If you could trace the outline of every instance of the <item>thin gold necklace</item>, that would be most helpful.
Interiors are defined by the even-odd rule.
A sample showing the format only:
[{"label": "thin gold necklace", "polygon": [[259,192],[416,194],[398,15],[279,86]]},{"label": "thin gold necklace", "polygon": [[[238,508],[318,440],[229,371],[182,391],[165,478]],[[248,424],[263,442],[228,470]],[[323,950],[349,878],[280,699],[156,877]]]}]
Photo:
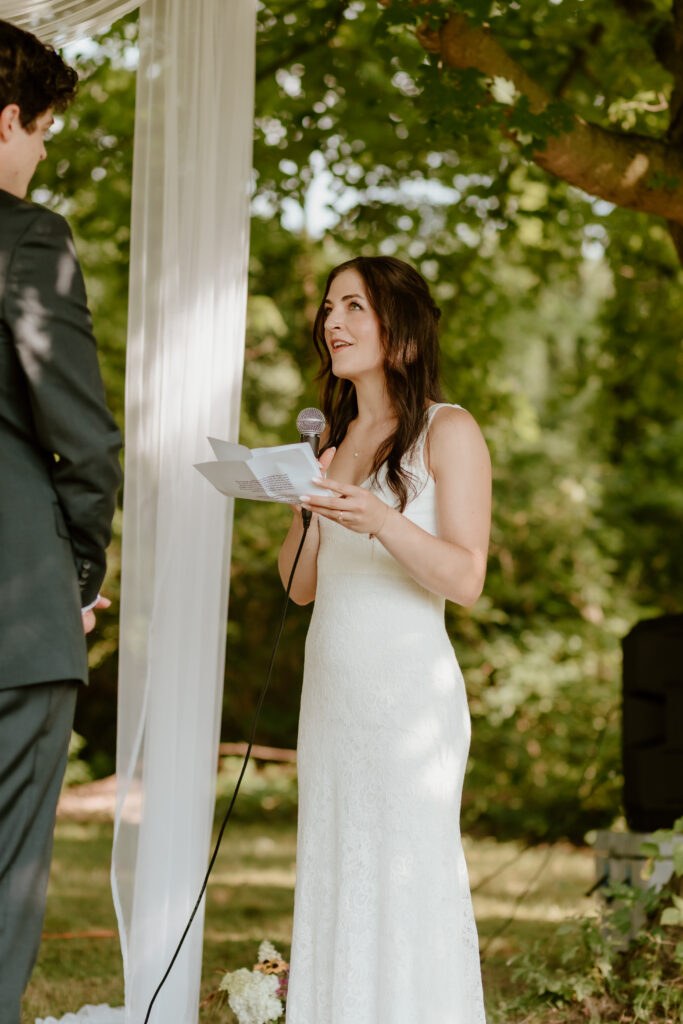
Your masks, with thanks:
[{"label": "thin gold necklace", "polygon": [[360,451],[358,450],[354,450],[353,452],[353,456],[354,458],[358,458],[360,454]]}]

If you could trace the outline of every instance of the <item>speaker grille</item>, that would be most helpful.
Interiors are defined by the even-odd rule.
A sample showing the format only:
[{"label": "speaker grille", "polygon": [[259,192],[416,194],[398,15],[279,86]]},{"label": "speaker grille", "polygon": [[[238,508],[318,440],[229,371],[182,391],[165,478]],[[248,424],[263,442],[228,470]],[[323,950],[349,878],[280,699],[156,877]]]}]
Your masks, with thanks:
[{"label": "speaker grille", "polygon": [[671,615],[638,623],[622,641],[623,657],[623,726],[622,743],[624,782],[624,809],[629,827],[635,831],[650,831],[654,829],[671,827],[677,818],[683,816],[683,615]]}]

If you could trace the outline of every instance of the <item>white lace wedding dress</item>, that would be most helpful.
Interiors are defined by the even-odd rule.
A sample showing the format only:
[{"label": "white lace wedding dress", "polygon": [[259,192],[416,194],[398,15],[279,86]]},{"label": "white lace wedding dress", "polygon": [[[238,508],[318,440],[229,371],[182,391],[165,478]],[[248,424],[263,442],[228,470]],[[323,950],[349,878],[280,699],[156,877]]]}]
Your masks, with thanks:
[{"label": "white lace wedding dress", "polygon": [[[481,1024],[485,1022],[477,936],[459,827],[461,792],[469,745],[470,723],[463,679],[444,626],[444,599],[420,587],[377,541],[322,518],[316,601],[307,640],[298,747],[299,809],[296,895],[287,1024]],[[403,514],[429,532],[436,535],[435,484],[424,467],[423,448],[428,425],[440,406],[431,406],[427,425],[408,465],[417,478],[418,492]],[[396,499],[381,480],[371,486],[392,505]]]}]

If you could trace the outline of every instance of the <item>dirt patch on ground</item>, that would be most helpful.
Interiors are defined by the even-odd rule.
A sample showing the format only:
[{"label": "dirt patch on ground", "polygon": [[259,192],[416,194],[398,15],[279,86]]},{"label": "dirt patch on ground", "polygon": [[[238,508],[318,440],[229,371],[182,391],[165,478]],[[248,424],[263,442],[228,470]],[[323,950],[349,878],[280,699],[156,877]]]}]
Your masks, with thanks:
[{"label": "dirt patch on ground", "polygon": [[116,776],[112,775],[105,778],[92,782],[63,789],[60,796],[57,809],[57,820],[67,820],[84,821],[88,820],[111,821],[114,817],[116,794]]},{"label": "dirt patch on ground", "polygon": [[[113,820],[116,806],[116,776],[112,775],[96,781],[62,789],[57,810],[57,819],[62,820],[84,821],[89,820]],[[251,752],[251,759],[258,762],[268,762],[292,764],[296,763],[296,750],[253,745]],[[219,757],[244,757],[247,750],[247,743],[226,743],[219,744]],[[142,799],[135,801],[130,793],[126,804],[134,814],[138,814]]]}]

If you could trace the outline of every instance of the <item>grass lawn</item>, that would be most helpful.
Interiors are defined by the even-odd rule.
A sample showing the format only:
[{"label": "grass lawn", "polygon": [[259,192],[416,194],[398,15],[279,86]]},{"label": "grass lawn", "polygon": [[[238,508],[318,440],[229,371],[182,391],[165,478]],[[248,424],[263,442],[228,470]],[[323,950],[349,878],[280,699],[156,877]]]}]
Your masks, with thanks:
[{"label": "grass lawn", "polygon": [[[292,766],[271,766],[258,770],[250,767],[237,807],[239,816],[228,827],[209,888],[207,904],[202,995],[216,988],[222,971],[253,965],[260,940],[269,937],[285,956],[289,955],[295,870],[295,790]],[[59,820],[57,828],[44,938],[38,963],[24,1001],[22,1024],[32,1024],[37,1016],[59,1016],[89,1003],[123,1004],[123,988],[119,947],[109,885],[109,872],[112,830],[110,822]],[[491,1024],[503,1023],[495,1007],[512,991],[507,960],[527,943],[553,938],[558,922],[591,909],[594,904],[582,896],[594,880],[591,852],[566,846],[525,850],[513,843],[498,843],[491,839],[469,840],[465,844],[482,951],[484,982]],[[200,1015],[201,1024],[234,1024],[231,1011],[210,1004]],[[219,777],[219,815],[223,809],[236,767],[232,759]]]}]

